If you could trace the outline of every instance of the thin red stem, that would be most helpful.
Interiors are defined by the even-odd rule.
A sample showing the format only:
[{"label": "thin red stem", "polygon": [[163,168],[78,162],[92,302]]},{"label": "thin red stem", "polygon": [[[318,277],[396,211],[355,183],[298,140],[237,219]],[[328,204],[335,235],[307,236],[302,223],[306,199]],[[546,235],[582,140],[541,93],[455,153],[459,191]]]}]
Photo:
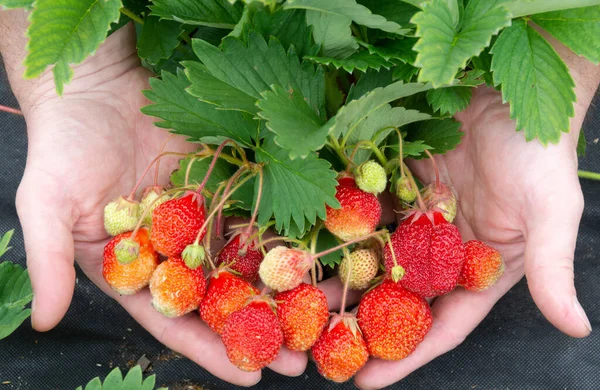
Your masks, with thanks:
[{"label": "thin red stem", "polygon": [[386,235],[387,243],[389,246],[391,253],[394,266],[395,267],[399,266],[398,265],[397,260],[393,246],[391,240],[390,234],[389,233]]},{"label": "thin red stem", "polygon": [[235,142],[229,139],[221,143],[215,152],[213,156],[213,158],[205,176],[199,187],[197,191],[198,194],[201,194],[215,166],[220,154],[225,146],[229,143],[231,143]]},{"label": "thin red stem", "polygon": [[319,253],[312,255],[313,258],[318,258],[334,252],[340,249],[344,248],[348,246],[365,240],[369,238],[381,235],[387,233],[387,230],[383,230],[377,231],[369,234],[347,242],[341,244]]},{"label": "thin red stem", "polygon": [[403,159],[404,159],[403,150],[403,139],[402,135],[400,131],[397,127],[394,127],[394,129],[398,135],[399,139],[399,158],[400,164],[401,176],[403,179],[406,175],[405,173]]},{"label": "thin red stem", "polygon": [[23,116],[23,114],[20,110],[2,105],[0,105],[0,111],[2,111],[17,115]]},{"label": "thin red stem", "polygon": [[[223,192],[223,194],[224,194],[228,193],[231,188],[232,184],[248,169],[244,166],[242,166],[234,173],[227,183],[227,184]],[[217,231],[221,231],[222,209],[221,207],[218,212],[217,221],[217,228],[216,226]],[[214,199],[216,200],[216,196]]]},{"label": "thin red stem", "polygon": [[[419,207],[422,212],[426,212],[426,207],[419,190],[415,180],[412,174],[408,168],[406,171],[407,172],[407,176],[415,192],[417,199],[417,203]],[[403,165],[404,165],[404,161],[399,162]]]},{"label": "thin red stem", "polygon": [[437,191],[441,191],[441,187],[440,174],[437,163],[436,162],[434,157],[433,156],[429,151],[430,150],[425,149],[425,153],[427,154],[429,158],[432,162],[434,168],[436,179],[436,189]]},{"label": "thin red stem", "polygon": [[[256,204],[250,221],[243,236],[246,239],[251,235],[254,224],[257,218],[259,208],[262,195],[263,185],[264,176],[262,166],[258,165],[259,182],[258,185],[259,186],[257,195]],[[243,244],[242,248],[248,247],[249,242]]]},{"label": "thin red stem", "polygon": [[343,316],[345,311],[347,295],[347,293],[352,272],[352,260],[349,251],[344,247],[345,256],[346,256],[348,262],[349,262],[348,266],[348,270],[346,275],[346,279],[344,285],[342,296],[342,300],[340,310],[340,315]]},{"label": "thin red stem", "polygon": [[[160,165],[161,160],[158,160],[155,167],[154,184],[154,186],[158,186],[159,171]],[[173,139],[176,135],[172,134],[164,141],[161,147],[160,152],[161,153],[163,153],[165,148],[169,141]]]}]

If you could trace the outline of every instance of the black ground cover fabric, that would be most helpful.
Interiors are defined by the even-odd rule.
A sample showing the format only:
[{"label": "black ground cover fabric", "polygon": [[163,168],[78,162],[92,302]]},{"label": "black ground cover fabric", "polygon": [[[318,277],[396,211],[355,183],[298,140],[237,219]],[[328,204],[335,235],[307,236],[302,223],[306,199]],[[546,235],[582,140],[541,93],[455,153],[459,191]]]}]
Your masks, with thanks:
[{"label": "black ground cover fabric", "polygon": [[[43,334],[33,331],[28,321],[11,336],[0,342],[0,390],[9,389],[29,390],[74,389],[96,376],[105,377],[113,366],[126,370],[144,354],[152,363],[150,372],[157,374],[157,383],[173,389],[196,389],[198,385],[210,390],[236,388],[213,377],[201,368],[164,348],[142,328],[117,304],[106,296],[78,270],[78,279],[72,304],[65,318],[54,330]],[[522,280],[500,300],[489,315],[461,346],[432,362],[390,388],[401,389],[600,389],[600,330],[595,330],[588,338],[580,340],[568,337],[551,326],[538,311],[527,290],[526,281]],[[25,166],[27,147],[24,121],[20,117],[0,111],[0,233],[16,227],[11,250],[4,259],[26,265],[22,235],[14,206],[15,194]],[[575,281],[581,303],[586,310],[593,327],[600,329],[600,304],[598,300],[600,265],[598,261],[598,247],[600,243],[600,182],[581,180],[586,205],[578,239],[575,261]],[[306,372],[298,378],[287,378],[266,370],[256,389],[352,389],[353,384],[336,385],[322,379],[311,362]],[[600,93],[588,113],[584,128],[588,144],[588,155],[580,161],[580,169],[600,172]],[[10,92],[4,72],[0,67],[0,104],[16,107],[16,101]]]}]

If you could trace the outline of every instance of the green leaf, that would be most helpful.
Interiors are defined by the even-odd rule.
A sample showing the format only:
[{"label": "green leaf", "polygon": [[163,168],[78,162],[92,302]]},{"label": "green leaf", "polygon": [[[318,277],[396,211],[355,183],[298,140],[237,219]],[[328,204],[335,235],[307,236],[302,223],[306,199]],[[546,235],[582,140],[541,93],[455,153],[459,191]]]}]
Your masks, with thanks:
[{"label": "green leaf", "polygon": [[323,122],[308,105],[299,92],[294,90],[286,91],[280,86],[273,86],[273,91],[267,91],[262,94],[264,98],[257,103],[260,110],[259,117],[267,121],[267,128],[275,134],[275,142],[280,146],[288,150],[290,159],[300,157],[304,158],[313,151],[321,149],[325,143],[328,133],[327,129],[322,126]]},{"label": "green leaf", "polygon": [[153,0],[154,5],[150,7],[153,15],[161,17],[159,18],[173,20],[182,23],[194,25],[200,25],[228,29],[233,29],[242,16],[243,8],[243,4],[239,3],[234,5],[230,4],[227,0]]},{"label": "green leaf", "polygon": [[577,149],[577,153],[578,157],[585,157],[586,153],[587,143],[583,129],[581,129],[578,140]]},{"label": "green leaf", "polygon": [[0,0],[0,6],[8,9],[17,8],[22,8],[31,9],[33,6],[34,0]]},{"label": "green leaf", "polygon": [[367,48],[371,54],[375,54],[380,56],[387,60],[392,60],[397,59],[404,63],[408,63],[412,64],[415,62],[417,53],[412,49],[418,39],[406,37],[403,39],[385,39],[379,42],[375,45],[365,43],[359,41],[359,44]]},{"label": "green leaf", "polygon": [[[271,38],[267,43],[260,34],[250,33],[247,46],[240,39],[228,37],[224,39],[221,50],[201,40],[193,40],[194,51],[206,67],[215,80],[221,81],[223,90],[233,93],[237,90],[235,98],[244,105],[239,108],[254,114],[258,111],[257,107],[250,108],[248,104],[251,100],[255,102],[262,98],[262,92],[270,90],[272,85],[278,85],[287,90],[300,91],[303,97],[320,118],[324,118],[325,112],[324,74],[322,67],[316,67],[308,62],[301,63],[292,47],[286,54],[282,46],[276,38]],[[188,73],[195,87],[189,91],[202,100],[210,101],[218,91],[199,83]],[[227,108],[234,108],[232,102],[228,102]],[[243,95],[248,96],[242,101]],[[220,104],[219,100],[212,103]]]},{"label": "green leaf", "polygon": [[335,197],[336,177],[336,172],[332,170],[329,162],[320,158],[313,152],[303,159],[290,160],[287,151],[278,147],[273,141],[268,140],[256,152],[256,161],[264,164],[264,176],[263,197],[260,204],[259,213],[259,225],[264,225],[274,214],[277,232],[283,231],[287,236],[293,221],[301,232],[305,230],[307,219],[310,225],[314,225],[317,216],[322,219],[326,218],[325,207],[326,203],[332,207],[340,207]]},{"label": "green leaf", "polygon": [[345,16],[315,11],[309,10],[306,14],[307,23],[313,27],[313,35],[317,44],[321,46],[321,55],[341,59],[351,56],[359,47],[357,42],[352,34],[351,27],[352,20]]},{"label": "green leaf", "polygon": [[451,87],[447,88],[444,88],[428,91],[426,96],[429,104],[433,107],[434,111],[439,111],[441,115],[453,115],[467,108],[472,96],[472,91],[470,87]]},{"label": "green leaf", "polygon": [[[317,253],[325,251],[336,246],[340,244],[337,238],[326,229],[322,228],[319,232],[316,249]],[[328,266],[332,268],[336,265],[340,263],[343,257],[343,251],[344,250],[340,249],[325,256],[321,256],[319,259],[324,266]]]},{"label": "green leaf", "polygon": [[4,234],[0,240],[0,257],[2,257],[7,251],[11,249],[12,248],[8,246],[12,237],[14,233],[14,229],[8,231]]},{"label": "green leaf", "polygon": [[[155,375],[152,375],[146,378],[146,380],[142,382],[143,377],[141,367],[138,365],[130,369],[124,380],[121,371],[118,367],[112,370],[106,378],[103,384],[99,377],[97,377],[88,382],[84,390],[153,390],[155,383]],[[76,389],[78,390],[82,390],[81,386]],[[167,390],[164,388],[158,389],[159,390]]]},{"label": "green leaf", "polygon": [[374,14],[366,7],[356,3],[356,0],[330,0],[326,1],[318,0],[288,0],[284,6],[287,9],[291,9],[298,8],[316,11],[342,16],[348,18],[361,25],[375,29],[379,29],[388,32],[398,34],[404,34],[410,30],[404,29],[396,23],[387,20],[383,16]]},{"label": "green leaf", "polygon": [[[0,265],[0,340],[6,337],[16,330],[31,313],[31,309],[26,309],[23,307],[32,301],[33,294],[29,277],[27,272],[19,265],[8,262],[2,262]],[[5,233],[3,240],[8,236]],[[5,246],[9,242],[3,242]]]},{"label": "green leaf", "polygon": [[[388,104],[381,107],[377,110],[364,121],[360,123],[354,131],[348,136],[347,143],[348,147],[354,147],[359,141],[366,140],[372,140],[377,145],[381,144],[387,137],[390,133],[394,132],[394,127],[398,128],[411,123],[431,119],[431,115],[414,110],[408,110],[402,107],[392,107]],[[369,159],[373,152],[368,149],[360,149],[355,155],[354,162],[359,164]]]},{"label": "green leaf", "polygon": [[[464,133],[460,131],[461,124],[450,117],[449,119],[440,120],[433,120],[419,123],[409,130],[406,139],[411,142],[415,142],[420,141],[426,145],[430,146],[432,154],[443,154],[456,148],[460,143]],[[426,157],[422,155],[420,157]]]},{"label": "green leaf", "polygon": [[178,38],[182,31],[179,23],[167,20],[160,20],[158,17],[150,15],[144,19],[144,24],[141,29],[141,33],[137,43],[138,53],[139,57],[145,59],[155,65],[159,60],[169,58],[179,43]]},{"label": "green leaf", "polygon": [[569,1],[561,0],[514,0],[508,2],[506,6],[510,12],[513,18],[542,13],[577,8],[600,5],[600,0],[567,0]]},{"label": "green leaf", "polygon": [[316,63],[327,65],[331,65],[338,69],[342,68],[346,71],[350,73],[355,70],[359,70],[365,72],[369,69],[379,70],[382,68],[389,69],[394,65],[378,55],[373,55],[368,52],[369,51],[363,50],[343,59],[338,59],[330,57],[316,57],[308,56],[306,58]]},{"label": "green leaf", "polygon": [[363,121],[383,106],[395,100],[421,92],[429,90],[431,86],[418,83],[413,83],[405,84],[402,82],[396,82],[384,88],[378,88],[373,90],[359,99],[353,100],[339,110],[336,116],[330,119],[325,126],[329,128],[329,132],[333,137],[338,137],[354,130]]},{"label": "green leaf", "polygon": [[418,7],[406,1],[396,0],[389,0],[385,1],[379,0],[357,0],[358,3],[365,6],[375,14],[385,15],[388,20],[395,22],[401,26],[405,26],[409,24],[410,20],[415,13],[419,11]]},{"label": "green leaf", "polygon": [[141,389],[142,385],[142,371],[140,366],[138,364],[130,370],[124,379],[122,386],[123,389]]},{"label": "green leaf", "polygon": [[592,62],[596,64],[600,63],[600,40],[596,38],[600,36],[600,6],[580,8],[534,15],[532,20],[547,31],[577,54],[585,57]]},{"label": "green leaf", "polygon": [[526,139],[530,141],[537,137],[543,145],[559,142],[561,132],[569,132],[570,118],[574,116],[575,85],[567,67],[549,43],[523,20],[516,20],[511,27],[507,29],[500,35],[492,49],[492,68],[495,85],[502,85],[503,102],[510,102],[510,118],[516,120],[517,131],[525,129]]},{"label": "green leaf", "polygon": [[81,63],[87,56],[94,52],[105,39],[112,23],[119,19],[119,9],[122,5],[120,0],[37,0],[29,18],[30,22],[27,32],[29,39],[27,56],[24,62],[26,78],[33,78],[42,74],[48,66],[54,65],[53,70],[57,94],[62,95],[64,84],[72,80],[73,72],[69,65]]},{"label": "green leaf", "polygon": [[393,72],[393,81],[399,80],[404,82],[408,82],[412,81],[414,76],[418,73],[419,70],[420,69],[408,63],[402,64],[396,67]]},{"label": "green leaf", "polygon": [[[408,141],[404,141],[403,146],[403,158],[409,158],[407,157],[416,158],[421,158],[427,156],[424,154],[425,150],[432,150],[433,148],[425,143],[421,140],[412,142]],[[398,151],[398,148],[395,149]]]},{"label": "green leaf", "polygon": [[189,136],[192,141],[206,142],[208,138],[220,137],[228,138],[247,146],[251,145],[251,138],[256,132],[257,124],[250,115],[234,111],[218,111],[214,105],[199,101],[184,90],[190,84],[182,70],[178,70],[177,76],[167,72],[163,72],[160,79],[154,78],[150,79],[151,90],[144,91],[144,95],[155,104],[143,107],[141,111],[147,115],[158,117],[162,120],[154,124],[159,127],[172,129],[173,133]]},{"label": "green leaf", "polygon": [[344,93],[338,84],[336,74],[328,72],[325,76],[325,81],[326,85],[325,89],[326,97],[326,107],[327,115],[330,117],[334,115],[344,103]]},{"label": "green leaf", "polygon": [[359,98],[376,88],[385,87],[392,83],[392,72],[388,69],[382,69],[378,71],[371,69],[361,76],[357,83],[352,85],[349,91],[346,103]]},{"label": "green leaf", "polygon": [[431,81],[434,87],[450,84],[459,70],[464,68],[470,58],[479,54],[490,42],[492,36],[496,34],[504,27],[510,25],[510,15],[502,3],[507,0],[470,0],[464,12],[464,16],[461,28],[453,22],[453,17],[446,0],[434,0],[423,4],[423,11],[415,15],[411,21],[417,25],[415,35],[421,37],[413,49],[419,53],[414,64],[421,69],[419,76],[419,82]]}]

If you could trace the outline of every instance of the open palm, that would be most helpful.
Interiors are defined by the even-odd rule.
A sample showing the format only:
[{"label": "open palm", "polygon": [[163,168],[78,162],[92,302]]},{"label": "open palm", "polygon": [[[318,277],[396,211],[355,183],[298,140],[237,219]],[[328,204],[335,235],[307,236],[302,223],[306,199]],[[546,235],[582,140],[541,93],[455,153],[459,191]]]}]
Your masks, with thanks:
[{"label": "open palm", "polygon": [[[461,231],[464,240],[478,239],[489,243],[501,252],[506,263],[506,272],[496,285],[483,293],[473,293],[460,288],[445,296],[437,298],[432,304],[433,328],[413,354],[403,360],[395,362],[371,360],[356,377],[357,384],[364,388],[380,388],[396,382],[436,357],[458,346],[487,314],[498,300],[502,296],[526,274],[533,299],[550,322],[569,335],[577,337],[587,336],[591,329],[577,301],[573,280],[573,259],[578,228],[583,208],[583,199],[577,176],[576,134],[563,135],[559,145],[552,145],[546,148],[536,142],[527,143],[523,134],[515,132],[515,123],[509,120],[509,107],[503,104],[499,92],[488,88],[475,89],[472,105],[456,118],[463,123],[464,139],[456,150],[442,156],[436,156],[442,179],[458,195],[459,207],[455,223]],[[434,181],[434,171],[430,161],[419,161],[409,165],[414,173],[426,183]]]},{"label": "open palm", "polygon": [[[131,31],[124,30],[114,34],[93,59],[79,67],[72,82],[61,99],[52,90],[40,96],[26,113],[29,141],[27,165],[17,196],[17,207],[25,237],[28,264],[35,296],[32,323],[37,330],[44,331],[53,328],[64,315],[71,301],[75,282],[74,258],[89,278],[105,292],[118,301],[133,317],[162,343],[193,360],[217,376],[235,384],[250,385],[260,381],[260,372],[246,373],[239,370],[229,362],[219,336],[210,330],[201,320],[197,312],[175,319],[164,317],[151,307],[149,291],[145,290],[133,296],[120,296],[111,290],[102,278],[102,251],[109,238],[103,227],[103,207],[119,195],[127,195],[150,161],[160,153],[160,148],[170,134],[153,126],[152,120],[138,110],[147,103],[140,91],[148,88],[149,73],[129,58],[137,58],[134,45],[124,46],[121,40],[130,38]],[[307,355],[283,350],[279,358],[269,367],[283,374],[298,375],[305,370]],[[177,165],[177,158],[165,158],[161,167],[160,183],[167,183],[169,174]],[[185,152],[194,151],[194,146],[180,137],[170,141],[167,149]],[[120,56],[108,64],[102,64],[111,53],[110,46],[119,45]],[[140,188],[153,183],[150,174]],[[126,56],[127,49],[133,57]]]}]

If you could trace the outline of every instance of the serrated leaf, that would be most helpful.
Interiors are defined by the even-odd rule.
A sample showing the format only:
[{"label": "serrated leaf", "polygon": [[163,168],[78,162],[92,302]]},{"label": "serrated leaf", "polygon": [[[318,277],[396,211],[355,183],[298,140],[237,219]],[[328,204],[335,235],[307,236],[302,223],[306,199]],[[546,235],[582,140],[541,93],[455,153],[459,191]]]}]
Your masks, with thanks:
[{"label": "serrated leaf", "polygon": [[393,0],[388,0],[384,1],[380,0],[357,0],[357,2],[369,8],[374,14],[385,15],[387,19],[396,23],[402,26],[406,26],[409,24],[410,20],[415,13],[420,9],[409,1]]},{"label": "serrated leaf", "polygon": [[578,157],[585,157],[586,153],[587,145],[587,143],[583,129],[581,129],[578,140],[577,149],[577,153]]},{"label": "serrated leaf", "polygon": [[314,41],[311,29],[307,23],[305,10],[285,10],[280,8],[272,14],[267,13],[264,9],[257,11],[253,19],[253,28],[263,36],[267,40],[272,36],[276,37],[282,45],[286,51],[293,45],[297,53],[301,58],[307,55],[315,55],[319,52],[319,47]]},{"label": "serrated leaf", "polygon": [[352,20],[345,16],[309,10],[306,13],[307,23],[313,27],[313,34],[315,41],[321,48],[321,55],[341,59],[351,56],[359,47],[357,42],[352,34],[351,27]]},{"label": "serrated leaf", "polygon": [[338,69],[342,68],[346,71],[350,73],[357,70],[365,72],[369,69],[379,70],[382,68],[389,69],[394,65],[377,55],[373,55],[368,52],[369,51],[363,50],[343,59],[338,59],[330,57],[316,57],[308,56],[307,59],[316,63],[327,65],[331,65]]},{"label": "serrated leaf", "polygon": [[329,134],[336,138],[346,134],[347,132],[352,131],[363,121],[375,112],[381,107],[395,100],[421,92],[429,90],[431,86],[418,83],[411,83],[405,84],[402,82],[396,82],[384,88],[376,88],[359,99],[353,100],[339,110],[335,117],[331,118],[325,126],[329,128]]},{"label": "serrated leaf", "polygon": [[141,389],[142,385],[142,371],[140,366],[137,365],[131,369],[126,376],[123,381],[122,388],[125,389]]},{"label": "serrated leaf", "polygon": [[[142,371],[139,365],[137,365],[128,372],[124,379],[123,378],[121,371],[118,367],[111,371],[103,382],[97,377],[88,382],[84,390],[154,390],[155,382],[155,375],[150,376],[143,381],[143,376]],[[160,388],[159,390],[166,390],[166,388]],[[76,389],[81,390],[81,386]]]},{"label": "serrated leaf", "polygon": [[176,21],[180,23],[195,25],[201,25],[219,28],[229,29],[233,29],[242,16],[243,8],[243,4],[239,4],[232,5],[229,1],[225,0],[153,0],[154,5],[150,7],[153,14],[162,18]]},{"label": "serrated leaf", "polygon": [[325,81],[326,85],[325,89],[326,97],[326,110],[329,117],[333,116],[339,109],[344,103],[344,93],[341,89],[337,82],[337,78],[335,74],[328,72],[325,76]]},{"label": "serrated leaf", "polygon": [[444,88],[428,91],[426,96],[429,103],[433,108],[435,112],[439,111],[441,115],[453,115],[467,108],[472,96],[472,91],[470,87],[447,87],[449,88]]},{"label": "serrated leaf", "polygon": [[[319,232],[316,249],[317,253],[325,251],[336,246],[340,243],[337,238],[326,229],[322,228]],[[325,266],[334,267],[341,262],[343,255],[343,250],[341,249],[327,255],[319,257],[320,262]]]},{"label": "serrated leaf", "polygon": [[30,9],[34,6],[33,5],[34,0],[0,0],[0,6],[8,9],[17,8],[23,8]]},{"label": "serrated leaf", "polygon": [[496,34],[504,27],[510,25],[510,15],[503,4],[507,0],[470,0],[464,12],[464,17],[460,27],[453,22],[453,16],[446,0],[433,0],[423,4],[423,10],[413,17],[412,22],[417,25],[416,36],[421,37],[413,49],[418,52],[414,65],[421,68],[419,82],[432,82],[434,87],[450,84],[459,70],[464,68],[470,58],[479,54],[490,42],[492,36]]},{"label": "serrated leaf", "polygon": [[34,9],[30,15],[30,24],[27,31],[28,40],[28,54],[24,61],[26,78],[34,78],[42,74],[48,66],[52,66],[57,94],[62,95],[64,85],[72,79],[73,71],[69,64],[79,64],[89,55],[94,52],[105,39],[112,23],[119,20],[119,10],[122,5],[121,0],[36,0]]},{"label": "serrated leaf", "polygon": [[411,48],[416,44],[417,39],[406,37],[403,39],[385,39],[379,42],[375,45],[370,44],[359,41],[359,44],[367,49],[372,54],[380,56],[389,61],[397,59],[404,63],[408,63],[413,64],[416,59],[417,53]]},{"label": "serrated leaf", "polygon": [[420,69],[408,63],[404,64],[401,64],[395,68],[394,68],[392,76],[394,81],[399,80],[399,81],[408,82],[412,81],[414,76],[418,73],[419,70]]},{"label": "serrated leaf", "polygon": [[407,158],[409,157],[414,158],[421,157],[425,157],[424,150],[432,150],[433,148],[426,144],[421,140],[411,142],[409,141],[404,141],[403,146],[403,158]]},{"label": "serrated leaf", "polygon": [[184,89],[190,84],[182,70],[178,70],[177,76],[167,72],[163,72],[160,79],[154,78],[150,80],[151,90],[144,91],[144,95],[155,104],[143,107],[141,111],[147,115],[158,117],[162,120],[154,124],[159,127],[172,129],[172,133],[186,135],[196,142],[204,142],[209,137],[223,137],[232,139],[244,145],[251,145],[251,138],[256,132],[256,123],[250,115],[234,111],[219,111],[214,105],[202,102],[190,95]]},{"label": "serrated leaf", "polygon": [[[321,67],[317,67],[307,62],[301,63],[292,47],[286,54],[282,46],[276,38],[271,38],[267,43],[260,34],[250,33],[247,46],[240,39],[229,37],[223,40],[221,50],[201,40],[193,40],[193,46],[195,52],[213,78],[222,82],[222,86],[232,93],[236,90],[241,91],[237,96],[244,105],[243,109],[256,115],[258,107],[248,107],[248,102],[262,99],[262,92],[270,90],[272,85],[278,85],[287,90],[301,91],[303,97],[320,118],[324,118],[325,113],[324,82],[324,73]],[[209,101],[217,92],[203,84],[197,84],[197,88],[193,88],[189,91],[202,100]],[[228,108],[234,108],[232,102],[228,102]],[[242,101],[242,94],[247,95],[246,101]],[[194,78],[190,77],[194,85],[196,85]]]},{"label": "serrated leaf", "polygon": [[[122,389],[123,379],[122,373],[120,369],[117,367],[111,371],[105,379],[103,384],[102,385],[103,388],[110,389]],[[140,366],[135,366],[138,367]]]},{"label": "serrated leaf", "polygon": [[291,90],[287,91],[276,85],[272,91],[263,92],[263,99],[258,101],[257,105],[260,110],[259,117],[267,121],[267,128],[276,135],[274,139],[279,146],[288,150],[290,160],[299,157],[305,158],[310,153],[320,149],[325,144],[328,132],[327,128],[323,128],[323,122],[309,106],[298,91]]},{"label": "serrated leaf", "polygon": [[495,85],[502,85],[503,102],[510,102],[510,118],[516,120],[516,130],[524,130],[527,141],[538,138],[543,145],[559,142],[561,132],[569,132],[570,118],[574,116],[575,85],[567,67],[549,43],[523,20],[516,20],[511,27],[502,32],[492,49],[492,68]]},{"label": "serrated leaf", "polygon": [[[393,127],[400,127],[411,123],[431,119],[430,115],[414,110],[408,110],[402,107],[392,107],[388,104],[381,107],[377,110],[364,121],[360,123],[357,127],[348,137],[346,143],[348,147],[352,147],[362,140],[372,140],[375,145],[378,145],[386,139],[389,134],[395,131]],[[357,151],[354,158],[354,162],[359,164],[369,159],[373,151],[366,149],[362,149]]]},{"label": "serrated leaf", "polygon": [[600,29],[600,6],[588,7],[533,15],[532,20],[547,31],[577,54],[585,57],[592,62],[596,64],[600,63]]},{"label": "serrated leaf", "polygon": [[145,18],[137,44],[138,53],[139,57],[145,59],[154,65],[160,60],[169,58],[179,43],[178,38],[182,31],[179,23],[167,20],[160,20],[159,17],[151,15]]},{"label": "serrated leaf", "polygon": [[561,0],[513,0],[507,2],[507,7],[514,19],[515,18],[537,14],[562,10],[600,5],[600,1],[596,0],[567,0],[569,1]]},{"label": "serrated leaf", "polygon": [[97,377],[88,382],[88,383],[85,388],[85,390],[102,390],[102,384],[101,380]]},{"label": "serrated leaf", "polygon": [[2,257],[7,251],[11,249],[12,248],[8,246],[12,237],[14,233],[14,229],[8,231],[4,234],[0,240],[0,257]]},{"label": "serrated leaf", "polygon": [[327,204],[332,207],[340,207],[335,197],[336,174],[331,168],[330,163],[317,157],[316,153],[312,152],[304,159],[289,160],[287,151],[278,147],[273,141],[268,140],[256,152],[256,161],[264,164],[264,178],[263,197],[260,204],[259,213],[259,225],[263,225],[274,215],[276,223],[275,228],[287,235],[293,221],[302,232],[305,228],[307,220],[312,226],[316,221],[316,217],[325,218],[325,205]]},{"label": "serrated leaf", "polygon": [[374,89],[381,87],[386,87],[392,83],[392,71],[388,69],[382,69],[378,71],[371,69],[361,76],[357,83],[351,86],[347,98],[346,103],[359,98]]},{"label": "serrated leaf", "polygon": [[2,262],[0,265],[0,339],[7,337],[22,324],[24,320],[30,316],[32,310],[23,308],[33,299],[33,294],[29,277],[27,272],[19,265],[8,262]]},{"label": "serrated leaf", "polygon": [[[460,143],[464,134],[460,130],[461,124],[453,119],[450,118],[441,120],[432,120],[418,123],[407,132],[406,141],[415,142],[419,141],[431,147],[431,153],[436,154],[443,154],[456,148]],[[422,155],[419,157],[426,157]]]},{"label": "serrated leaf", "polygon": [[298,8],[322,12],[349,18],[358,24],[375,29],[378,29],[392,33],[399,34],[404,34],[410,30],[404,29],[396,23],[387,20],[383,16],[374,14],[366,7],[359,4],[354,0],[330,0],[326,1],[318,0],[288,0],[284,6],[285,8],[290,9]]},{"label": "serrated leaf", "polygon": [[154,390],[155,387],[156,377],[155,375],[152,375],[148,377],[143,381],[142,388],[141,390]]}]

